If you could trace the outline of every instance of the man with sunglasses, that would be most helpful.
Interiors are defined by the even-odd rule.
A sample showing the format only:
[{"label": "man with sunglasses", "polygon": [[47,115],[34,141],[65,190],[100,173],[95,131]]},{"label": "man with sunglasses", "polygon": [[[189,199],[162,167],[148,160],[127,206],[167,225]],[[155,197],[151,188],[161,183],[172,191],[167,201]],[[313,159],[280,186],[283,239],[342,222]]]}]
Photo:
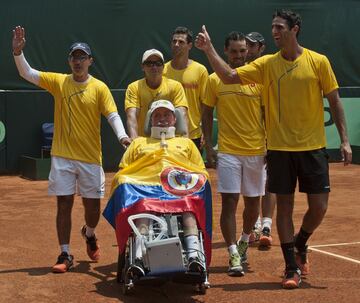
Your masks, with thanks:
[{"label": "man with sunglasses", "polygon": [[165,77],[163,76],[164,64],[163,54],[158,50],[154,49],[150,49],[145,51],[142,58],[142,69],[144,72],[145,77],[130,84],[129,85],[126,91],[125,100],[125,109],[127,117],[127,124],[129,135],[133,139],[139,136],[144,136],[144,125],[146,114],[153,102],[162,99],[171,101],[175,106],[183,111],[186,123],[188,126],[188,118],[187,114],[188,104],[183,87],[179,82]]},{"label": "man with sunglasses", "polygon": [[191,31],[185,27],[177,27],[174,31],[171,42],[172,60],[166,63],[164,69],[164,75],[169,78],[180,82],[184,88],[189,107],[188,109],[189,123],[189,138],[193,140],[200,152],[202,144],[201,139],[202,135],[201,126],[201,105],[205,97],[205,93],[208,77],[208,73],[206,67],[199,63],[189,58],[189,53],[192,47],[193,36]]},{"label": "man with sunglasses", "polygon": [[100,198],[104,197],[105,183],[105,176],[101,165],[102,161],[100,132],[101,114],[105,116],[112,127],[118,139],[123,146],[128,146],[131,142],[126,133],[122,122],[118,114],[116,105],[109,89],[104,83],[96,79],[89,74],[89,68],[93,62],[91,50],[87,43],[77,42],[71,45],[68,62],[73,74],[66,74],[43,72],[31,68],[24,56],[23,51],[25,44],[25,29],[17,25],[13,32],[12,48],[15,62],[20,75],[25,79],[51,93],[54,97],[54,133],[51,152],[51,169],[49,177],[49,195],[57,195],[57,210],[56,225],[61,254],[52,269],[53,273],[66,273],[73,265],[73,257],[70,253],[69,247],[71,228],[71,215],[76,189],[81,194],[85,211],[85,224],[82,228],[81,232],[87,244],[87,253],[91,260],[97,261],[100,256],[99,245],[94,231],[98,223],[100,215]]}]

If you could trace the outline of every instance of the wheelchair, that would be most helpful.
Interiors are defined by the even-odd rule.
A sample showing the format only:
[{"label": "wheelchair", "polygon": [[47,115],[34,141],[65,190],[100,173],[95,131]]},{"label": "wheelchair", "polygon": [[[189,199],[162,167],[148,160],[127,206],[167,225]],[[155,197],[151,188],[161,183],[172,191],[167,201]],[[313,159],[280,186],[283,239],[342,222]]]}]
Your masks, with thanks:
[{"label": "wheelchair", "polygon": [[[169,281],[194,285],[197,292],[204,295],[210,286],[208,279],[208,269],[211,259],[211,234],[212,222],[211,189],[209,184],[201,169],[197,168],[195,172],[189,167],[181,167],[181,163],[169,157],[166,151],[167,143],[163,132],[160,144],[160,149],[141,162],[128,166],[124,174],[120,170],[114,177],[111,197],[103,213],[105,217],[115,229],[119,248],[117,272],[117,281],[122,284],[122,290],[125,295],[135,291],[136,285],[160,285]],[[197,233],[199,244],[198,252],[186,250],[183,222],[183,214],[190,211],[196,217]],[[176,134],[180,136],[186,134],[186,124],[182,112],[175,108],[176,122]],[[153,174],[155,169],[159,169],[160,176],[155,174],[157,182],[149,184],[143,181],[137,172]],[[135,275],[132,269],[136,263],[136,251],[138,253],[141,246],[141,275]],[[148,110],[145,121],[144,131],[146,136],[150,136],[151,131],[150,122],[151,114]],[[176,181],[171,181],[181,185],[185,192],[184,197],[178,188],[172,188],[173,184],[163,180],[161,176],[167,180],[173,176]],[[136,220],[146,220],[146,233],[140,233],[136,225]],[[143,183],[152,188],[150,191],[142,189]],[[188,259],[189,252],[192,256],[197,255],[194,262]],[[188,189],[186,185],[193,179],[192,187]],[[163,164],[157,167],[157,163]],[[144,166],[139,165],[144,162]]]},{"label": "wheelchair", "polygon": [[[119,255],[118,260],[117,281],[122,284],[123,295],[127,295],[135,291],[136,285],[160,285],[170,281],[177,283],[191,284],[195,286],[195,291],[201,294],[205,294],[210,285],[208,278],[208,274],[204,249],[203,233],[199,228],[198,235],[200,244],[200,248],[197,252],[198,258],[202,266],[201,271],[193,272],[188,270],[189,261],[187,255],[184,243],[184,234],[182,226],[182,214],[164,214],[156,215],[148,213],[142,213],[128,217],[128,222],[132,230],[130,237],[128,239],[125,252]],[[141,245],[145,275],[141,277],[134,277],[129,270],[135,261],[135,237],[141,238]],[[135,220],[140,219],[148,219],[149,225],[148,234],[141,234],[135,224]]]}]

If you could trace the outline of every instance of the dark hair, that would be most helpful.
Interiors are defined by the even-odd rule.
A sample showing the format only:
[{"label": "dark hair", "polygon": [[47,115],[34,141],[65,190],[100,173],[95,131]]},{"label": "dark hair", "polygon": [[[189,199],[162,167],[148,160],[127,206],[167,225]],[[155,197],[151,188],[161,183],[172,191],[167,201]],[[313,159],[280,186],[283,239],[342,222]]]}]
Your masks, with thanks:
[{"label": "dark hair", "polygon": [[235,31],[233,31],[229,33],[225,39],[224,46],[225,44],[225,48],[228,48],[229,45],[231,40],[234,41],[238,41],[245,40],[245,35],[242,33]]},{"label": "dark hair", "polygon": [[187,36],[187,43],[192,43],[193,39],[193,34],[189,29],[185,27],[180,26],[178,27],[174,30],[173,35],[176,34],[186,34]]},{"label": "dark hair", "polygon": [[297,37],[299,35],[301,27],[301,24],[302,22],[300,14],[299,14],[287,9],[282,9],[280,10],[276,10],[273,15],[273,20],[275,17],[279,17],[285,19],[290,29],[292,29],[296,24],[299,28],[299,29],[297,33]]}]

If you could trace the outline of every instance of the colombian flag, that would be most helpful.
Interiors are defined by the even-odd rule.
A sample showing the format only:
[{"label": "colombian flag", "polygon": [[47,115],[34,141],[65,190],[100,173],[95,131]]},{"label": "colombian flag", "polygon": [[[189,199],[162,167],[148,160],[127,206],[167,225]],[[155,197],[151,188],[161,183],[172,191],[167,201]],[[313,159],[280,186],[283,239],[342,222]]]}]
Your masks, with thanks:
[{"label": "colombian flag", "polygon": [[127,240],[131,232],[131,228],[127,221],[128,216],[140,213],[176,213],[191,212],[195,215],[198,225],[203,232],[204,238],[204,245],[207,264],[210,265],[211,255],[212,215],[212,203],[211,188],[208,179],[208,174],[204,168],[199,167],[189,166],[189,161],[178,156],[171,156],[166,149],[159,149],[153,153],[134,162],[129,166],[119,171],[114,177],[111,190],[111,197],[103,213],[104,216],[115,229],[120,254],[125,250]]}]

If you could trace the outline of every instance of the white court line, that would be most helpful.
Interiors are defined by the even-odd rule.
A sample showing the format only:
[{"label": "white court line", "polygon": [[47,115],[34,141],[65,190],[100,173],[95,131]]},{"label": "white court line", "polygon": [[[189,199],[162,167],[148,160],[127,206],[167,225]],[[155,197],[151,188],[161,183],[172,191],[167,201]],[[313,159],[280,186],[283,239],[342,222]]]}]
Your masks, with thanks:
[{"label": "white court line", "polygon": [[347,245],[353,245],[360,244],[360,242],[352,242],[350,243],[340,243],[332,244],[316,245],[308,247],[311,248],[315,247],[313,248],[324,247],[338,246]]},{"label": "white court line", "polygon": [[314,251],[328,255],[345,260],[355,263],[360,264],[360,261],[358,260],[346,257],[336,254],[324,251],[318,249],[313,247],[308,247],[313,251]]}]

